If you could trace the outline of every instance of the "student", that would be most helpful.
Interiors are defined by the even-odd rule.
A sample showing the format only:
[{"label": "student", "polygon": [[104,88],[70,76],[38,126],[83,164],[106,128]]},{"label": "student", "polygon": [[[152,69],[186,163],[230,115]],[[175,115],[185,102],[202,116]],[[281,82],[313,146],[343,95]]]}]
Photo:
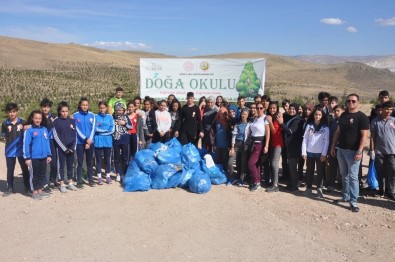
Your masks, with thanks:
[{"label": "student", "polygon": [[[53,125],[53,136],[55,143],[55,150],[58,157],[59,173],[59,180],[60,186],[59,188],[61,193],[67,193],[67,189],[75,191],[77,190],[73,182],[73,173],[74,155],[76,148],[76,134],[77,136],[76,128],[74,120],[69,117],[69,106],[67,102],[63,101],[59,103],[57,110],[59,116],[54,120]],[[65,169],[65,164],[67,168],[67,174],[68,184],[67,188],[64,183]]]},{"label": "student", "polygon": [[[390,101],[390,95],[388,91],[387,90],[383,90],[379,92],[377,99],[378,104],[382,104],[386,102]],[[371,121],[377,116],[378,116],[377,112],[376,112],[375,108],[372,108],[369,118],[370,122]],[[395,109],[394,109],[391,115],[391,116],[395,117]]]},{"label": "student", "polygon": [[223,104],[223,99],[224,101],[223,96],[220,96],[220,95],[216,97],[216,99],[215,106],[219,109]]},{"label": "student", "polygon": [[114,160],[116,175],[116,181],[121,182],[126,171],[129,162],[130,156],[130,139],[129,130],[132,129],[132,124],[128,116],[125,115],[126,111],[122,103],[118,103],[115,108],[114,120],[115,122],[115,130],[113,134],[113,140]]},{"label": "student", "polygon": [[176,137],[177,139],[179,136],[179,132],[181,125],[181,105],[179,101],[177,100],[173,100],[171,106],[172,109],[170,113],[172,121],[171,123],[170,132],[170,138]]},{"label": "student", "polygon": [[241,119],[241,112],[242,110],[246,110],[249,111],[249,108],[244,104],[246,104],[245,97],[241,96],[240,95],[237,99],[238,108],[237,109],[237,114],[236,116],[239,122]]},{"label": "student", "polygon": [[381,197],[385,197],[385,192],[390,199],[395,200],[395,117],[391,116],[394,108],[393,103],[389,101],[382,103],[382,110],[380,115],[372,121],[370,131],[371,129],[371,149],[373,153],[371,154],[376,162],[374,162],[378,176],[379,188],[379,193]]},{"label": "student", "polygon": [[72,115],[76,125],[77,135],[77,149],[76,147],[77,155],[77,188],[83,188],[83,182],[82,173],[84,154],[86,158],[87,174],[89,186],[94,187],[95,185],[93,178],[93,164],[94,146],[93,139],[95,132],[96,119],[94,114],[92,112],[88,111],[89,107],[89,102],[86,97],[82,97],[79,102],[78,107],[78,111]]},{"label": "student", "polygon": [[171,122],[172,122],[170,113],[166,110],[166,105],[167,105],[165,100],[163,100],[159,102],[159,109],[155,111],[155,116],[157,127],[157,129],[154,136],[154,140],[155,142],[159,142],[166,143],[170,138],[170,134]]},{"label": "student", "polygon": [[326,116],[328,116],[330,112],[330,108],[329,103],[330,94],[326,92],[320,92],[318,95],[319,104],[315,106],[322,109]]},{"label": "student", "polygon": [[340,117],[339,122],[332,141],[331,152],[332,156],[337,156],[340,172],[342,176],[343,188],[343,197],[335,202],[349,202],[351,211],[354,212],[359,212],[360,210],[358,206],[359,188],[359,184],[358,175],[364,147],[368,136],[369,126],[369,119],[365,114],[359,111],[359,96],[356,94],[349,94],[346,99],[347,111]]},{"label": "student", "polygon": [[132,129],[129,130],[130,138],[130,157],[133,158],[138,150],[142,148],[143,144],[145,143],[144,134],[143,123],[143,119],[140,115],[135,112],[136,109],[134,105],[134,102],[129,102],[128,105],[128,116],[132,124]]},{"label": "student", "polygon": [[46,175],[47,165],[51,160],[51,154],[49,142],[49,135],[47,129],[42,125],[43,117],[43,113],[38,110],[33,110],[30,115],[28,122],[32,126],[25,131],[23,143],[23,155],[26,164],[29,168],[30,176],[30,182],[32,193],[32,198],[35,200],[40,200],[44,197],[49,197],[50,194],[41,190],[44,188],[46,181]]},{"label": "student", "polygon": [[271,170],[273,181],[273,185],[267,188],[265,192],[278,192],[279,190],[278,184],[279,174],[279,162],[281,154],[282,149],[284,145],[282,128],[277,119],[277,117],[282,114],[279,111],[279,106],[277,101],[270,101],[268,111],[269,113],[267,119],[268,119],[271,136],[270,134],[270,143],[269,147],[270,161]]},{"label": "student", "polygon": [[25,163],[23,156],[23,140],[24,128],[26,121],[18,117],[18,107],[16,103],[11,102],[6,105],[5,110],[8,116],[8,117],[2,124],[2,129],[1,134],[5,141],[5,152],[7,172],[7,188],[5,192],[4,196],[8,196],[13,193],[15,193],[14,184],[14,172],[17,158],[22,171],[25,192],[29,194],[30,190],[29,173],[28,168]]},{"label": "student", "polygon": [[95,115],[96,121],[94,141],[95,149],[96,168],[96,172],[98,177],[97,185],[102,185],[103,181],[101,171],[103,156],[104,158],[105,170],[106,178],[105,182],[110,185],[112,182],[110,175],[111,169],[111,154],[113,145],[112,136],[115,130],[115,125],[113,117],[109,114],[107,114],[108,109],[108,105],[105,101],[101,101],[98,103],[99,113]]},{"label": "student", "polygon": [[257,111],[257,115],[249,126],[248,136],[251,154],[248,160],[248,166],[250,173],[251,177],[250,190],[251,192],[256,191],[260,188],[261,176],[261,155],[268,153],[270,137],[270,132],[269,123],[265,114],[264,113],[264,107],[261,103],[257,103],[256,106]]},{"label": "student", "polygon": [[215,100],[214,96],[209,96],[207,100],[207,104],[205,108],[203,116],[202,125],[204,136],[202,140],[202,148],[203,148],[207,149],[208,153],[212,151],[212,146],[210,136],[210,131],[215,117],[218,111],[218,109],[215,105]]},{"label": "student", "polygon": [[297,113],[300,106],[296,103],[291,103],[289,107],[288,114],[290,119],[286,122],[284,122],[284,115],[278,115],[277,119],[282,128],[284,136],[284,140],[287,158],[288,162],[289,182],[286,189],[292,192],[298,190],[298,182],[297,165],[301,156],[301,147],[303,139],[303,129],[304,121],[302,117]]},{"label": "student", "polygon": [[187,92],[187,103],[183,106],[181,110],[182,122],[180,140],[181,144],[184,145],[190,143],[196,143],[198,137],[203,138],[204,134],[202,131],[202,125],[199,108],[194,104],[194,92]]},{"label": "student", "polygon": [[[229,152],[230,157],[228,163],[228,169],[231,183],[235,180],[238,184],[238,186],[243,186],[246,175],[247,169],[246,171],[246,167],[248,156],[248,148],[246,144],[248,127],[249,123],[247,121],[249,113],[247,109],[241,109],[241,121],[234,126],[232,133],[231,148]],[[236,160],[236,166],[237,174],[235,174],[234,169],[234,160]]]},{"label": "student", "polygon": [[305,129],[304,136],[302,144],[302,156],[306,161],[307,168],[306,171],[306,176],[307,188],[305,192],[307,194],[312,194],[312,188],[314,173],[315,168],[317,172],[317,198],[323,198],[322,185],[323,187],[324,174],[326,157],[328,152],[329,140],[329,129],[327,125],[327,119],[325,114],[322,108],[315,108],[307,120],[307,124]]},{"label": "student", "polygon": [[115,93],[114,97],[110,98],[108,102],[108,112],[111,116],[114,112],[115,106],[117,103],[122,103],[125,109],[126,107],[126,101],[123,97],[124,93],[124,89],[121,87],[117,87],[115,91]]},{"label": "student", "polygon": [[151,143],[157,128],[155,113],[155,109],[154,108],[152,99],[148,98],[149,99],[145,99],[144,103],[145,119],[145,124],[146,128],[144,132],[145,134],[146,147],[148,148]]},{"label": "student", "polygon": [[176,98],[174,94],[170,94],[169,96],[168,94],[167,101],[167,106],[168,112],[171,112],[172,110],[172,103]]},{"label": "student", "polygon": [[248,118],[248,122],[253,122],[253,121],[257,115],[257,111],[256,106],[258,106],[254,103],[250,105],[249,116]]}]

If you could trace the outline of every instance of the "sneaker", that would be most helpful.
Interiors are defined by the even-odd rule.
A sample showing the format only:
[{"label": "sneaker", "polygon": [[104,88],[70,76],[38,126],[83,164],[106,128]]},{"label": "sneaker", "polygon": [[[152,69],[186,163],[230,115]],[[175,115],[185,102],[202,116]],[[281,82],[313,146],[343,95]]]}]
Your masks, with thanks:
[{"label": "sneaker", "polygon": [[334,193],[334,187],[330,186],[328,186],[326,190],[328,193]]},{"label": "sneaker", "polygon": [[49,187],[51,186],[48,185],[44,186],[44,188],[42,190],[47,193],[50,194],[54,193],[53,192],[53,190]]},{"label": "sneaker", "polygon": [[42,196],[41,195],[37,193],[33,193],[31,197],[33,198],[31,199],[38,200],[42,200]]},{"label": "sneaker", "polygon": [[317,198],[324,198],[324,196],[321,188],[318,188],[317,191]]},{"label": "sneaker", "polygon": [[67,193],[66,185],[61,185],[59,189],[61,193]]},{"label": "sneaker", "polygon": [[51,194],[44,191],[43,191],[40,193],[38,194],[43,198],[48,198],[50,195]]},{"label": "sneaker", "polygon": [[121,181],[121,177],[122,176],[118,175],[116,177],[116,182],[120,182]]},{"label": "sneaker", "polygon": [[95,187],[95,185],[94,181],[89,181],[89,186],[91,187]]},{"label": "sneaker", "polygon": [[238,181],[237,184],[238,187],[244,187],[244,182],[242,181]]},{"label": "sneaker", "polygon": [[237,183],[237,180],[235,179],[230,179],[227,183],[226,185],[229,186],[233,185]]},{"label": "sneaker", "polygon": [[70,190],[72,191],[76,191],[79,189],[72,183],[68,183],[70,184],[66,187]]},{"label": "sneaker", "polygon": [[107,184],[111,184],[112,182],[112,181],[111,177],[106,177],[106,182]]},{"label": "sneaker", "polygon": [[99,185],[103,185],[103,181],[102,178],[98,178],[98,180],[97,184]]},{"label": "sneaker", "polygon": [[15,193],[13,189],[14,188],[9,188],[4,192],[3,197],[5,197],[9,196],[13,193]]},{"label": "sneaker", "polygon": [[255,184],[254,184],[250,187],[250,191],[253,192],[254,192],[260,189],[261,187],[259,183]]},{"label": "sneaker", "polygon": [[277,186],[272,185],[271,187],[270,185],[270,187],[266,189],[266,192],[270,193],[271,192],[279,192],[279,187]]},{"label": "sneaker", "polygon": [[50,182],[48,185],[51,189],[55,189],[56,187],[54,182]]},{"label": "sneaker", "polygon": [[351,204],[350,208],[352,212],[359,212],[360,210],[358,206],[352,205]]},{"label": "sneaker", "polygon": [[303,194],[306,196],[308,196],[312,195],[312,189],[310,188],[306,188],[306,189]]},{"label": "sneaker", "polygon": [[83,183],[78,182],[76,186],[78,189],[83,189],[84,187]]}]

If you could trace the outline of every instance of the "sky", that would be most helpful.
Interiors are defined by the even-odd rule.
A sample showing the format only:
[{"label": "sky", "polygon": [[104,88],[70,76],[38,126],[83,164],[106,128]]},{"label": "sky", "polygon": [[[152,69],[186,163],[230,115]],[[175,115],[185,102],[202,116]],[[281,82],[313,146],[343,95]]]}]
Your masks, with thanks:
[{"label": "sky", "polygon": [[0,35],[56,43],[72,43],[112,50],[142,51],[187,57],[201,55],[222,54],[236,52],[257,52],[290,56],[299,55],[333,55],[340,56],[395,55],[395,0],[389,0],[250,0],[246,1],[234,0],[139,0],[0,0]]}]

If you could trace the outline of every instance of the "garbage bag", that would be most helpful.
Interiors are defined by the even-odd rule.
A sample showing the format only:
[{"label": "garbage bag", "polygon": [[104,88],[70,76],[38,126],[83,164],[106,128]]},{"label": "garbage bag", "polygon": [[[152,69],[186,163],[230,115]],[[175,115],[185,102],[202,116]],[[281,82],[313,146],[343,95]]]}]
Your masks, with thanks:
[{"label": "garbage bag", "polygon": [[370,160],[368,172],[367,177],[367,182],[369,186],[370,189],[374,190],[378,188],[379,186],[378,180],[377,179],[377,175],[375,167],[374,160]]},{"label": "garbage bag", "polygon": [[181,144],[177,138],[173,138],[164,144],[166,145],[166,146],[171,149],[171,151],[175,154],[180,155],[182,151],[182,147],[183,148]]},{"label": "garbage bag", "polygon": [[125,176],[123,180],[124,186],[124,192],[147,191],[150,190],[151,186],[151,181],[149,175],[148,175],[142,171],[138,171],[138,172],[128,176]]},{"label": "garbage bag", "polygon": [[166,150],[162,150],[158,153],[156,158],[160,164],[168,164],[181,165],[182,161],[181,160],[181,154],[173,151],[174,150],[170,147],[169,146]]},{"label": "garbage bag", "polygon": [[143,171],[148,174],[150,174],[155,171],[158,166],[159,166],[155,159],[154,154],[156,153],[152,150],[148,149],[144,149],[137,152],[134,159],[136,162],[139,168]]},{"label": "garbage bag", "polygon": [[183,168],[181,174],[180,181],[178,186],[183,188],[188,186],[188,182],[193,175],[195,171],[195,169],[191,169]]},{"label": "garbage bag", "polygon": [[188,168],[194,168],[194,166],[198,165],[201,158],[200,157],[199,151],[197,149],[193,144],[189,143],[189,144],[183,146],[182,151],[181,157],[182,159],[182,164],[183,164]]},{"label": "garbage bag", "polygon": [[162,150],[167,149],[167,146],[164,144],[160,142],[156,142],[158,143],[150,143],[149,147],[148,145],[148,149],[149,149],[155,152],[156,153],[157,153]]},{"label": "garbage bag", "polygon": [[222,166],[222,165],[219,164],[207,169],[209,170],[209,176],[212,184],[216,185],[223,184],[227,182],[227,179],[226,174]]},{"label": "garbage bag", "polygon": [[165,189],[167,185],[169,178],[180,170],[180,168],[174,165],[170,164],[163,164],[165,165],[161,165],[154,171],[156,172],[152,172],[150,176],[152,181],[151,186],[154,189]]},{"label": "garbage bag", "polygon": [[201,171],[198,171],[194,173],[192,177],[188,182],[189,188],[191,192],[201,194],[209,192],[211,188],[211,183],[210,179],[208,175]]},{"label": "garbage bag", "polygon": [[173,188],[177,187],[180,183],[182,172],[183,171],[178,171],[178,172],[171,176],[170,177],[168,180],[166,187],[167,188]]}]

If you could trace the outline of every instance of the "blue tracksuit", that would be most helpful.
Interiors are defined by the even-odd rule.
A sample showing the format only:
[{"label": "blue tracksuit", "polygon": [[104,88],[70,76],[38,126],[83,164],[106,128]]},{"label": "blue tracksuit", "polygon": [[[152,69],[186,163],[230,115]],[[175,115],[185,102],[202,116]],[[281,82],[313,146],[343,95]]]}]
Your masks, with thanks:
[{"label": "blue tracksuit", "polygon": [[79,110],[79,111],[73,114],[73,117],[76,125],[77,133],[77,144],[82,145],[86,144],[86,140],[89,139],[93,140],[93,139],[95,132],[96,119],[94,114],[91,112],[86,112]]},{"label": "blue tracksuit", "polygon": [[23,147],[23,155],[24,159],[43,159],[51,156],[51,152],[49,142],[49,136],[48,131],[45,127],[41,126],[36,126],[32,125],[29,129],[26,130],[24,134]]},{"label": "blue tracksuit", "polygon": [[112,148],[113,144],[113,140],[112,135],[113,134],[115,130],[115,126],[113,116],[112,116],[108,114],[100,114],[100,113],[96,115],[96,120],[95,133],[94,140],[95,148]]}]

